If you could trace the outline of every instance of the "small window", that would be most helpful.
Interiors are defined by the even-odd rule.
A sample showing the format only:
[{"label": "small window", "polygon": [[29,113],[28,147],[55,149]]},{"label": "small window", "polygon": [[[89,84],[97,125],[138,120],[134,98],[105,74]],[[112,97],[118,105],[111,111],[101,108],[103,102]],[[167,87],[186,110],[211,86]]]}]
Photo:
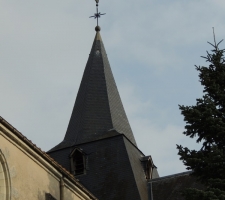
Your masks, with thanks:
[{"label": "small window", "polygon": [[85,174],[84,173],[84,158],[83,154],[79,151],[78,150],[76,151],[75,152],[73,160],[74,164],[74,169],[75,175]]},{"label": "small window", "polygon": [[78,149],[76,149],[72,152],[71,157],[71,166],[72,172],[75,176],[85,174],[85,157],[84,153],[83,153]]}]

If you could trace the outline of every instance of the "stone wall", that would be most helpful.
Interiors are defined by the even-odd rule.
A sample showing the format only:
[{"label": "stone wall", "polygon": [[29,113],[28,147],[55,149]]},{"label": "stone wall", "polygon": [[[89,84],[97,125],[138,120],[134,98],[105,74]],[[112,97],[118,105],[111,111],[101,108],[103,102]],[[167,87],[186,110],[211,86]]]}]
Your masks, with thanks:
[{"label": "stone wall", "polygon": [[[14,131],[0,122],[0,162],[1,160],[0,169],[0,196],[2,192],[1,200],[15,199],[24,200],[28,199],[37,200],[55,199],[58,200],[72,200],[95,199],[90,193],[72,178],[54,161],[43,152],[30,142],[27,139],[23,141]],[[8,196],[5,195],[6,192]]]}]

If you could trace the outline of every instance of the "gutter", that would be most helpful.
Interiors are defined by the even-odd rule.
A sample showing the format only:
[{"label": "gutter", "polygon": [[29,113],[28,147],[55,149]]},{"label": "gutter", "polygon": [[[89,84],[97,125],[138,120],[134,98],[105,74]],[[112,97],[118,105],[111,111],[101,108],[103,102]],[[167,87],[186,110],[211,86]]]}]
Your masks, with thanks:
[{"label": "gutter", "polygon": [[60,180],[60,200],[64,200],[64,183],[63,176]]},{"label": "gutter", "polygon": [[152,182],[148,182],[147,184],[148,196],[148,200],[153,200],[153,196],[152,187]]}]

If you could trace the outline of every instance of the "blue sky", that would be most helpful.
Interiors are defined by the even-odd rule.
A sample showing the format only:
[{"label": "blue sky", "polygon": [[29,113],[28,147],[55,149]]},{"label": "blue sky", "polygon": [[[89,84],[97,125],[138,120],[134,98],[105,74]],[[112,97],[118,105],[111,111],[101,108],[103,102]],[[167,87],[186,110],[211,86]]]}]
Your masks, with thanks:
[{"label": "blue sky", "polygon": [[[215,27],[217,41],[224,39],[225,4],[224,0],[202,0],[194,1],[174,0],[168,1],[164,0],[116,1],[100,0],[99,11],[107,14],[100,19],[101,33],[115,79],[127,114],[139,148],[147,155],[151,154],[161,176],[187,171],[177,155],[176,144],[181,144],[190,148],[199,148],[193,139],[188,138],[182,134],[185,124],[179,110],[178,105],[194,105],[196,98],[202,97],[202,87],[198,81],[198,74],[193,65],[208,65],[202,58],[211,47],[206,41],[213,42],[212,27]],[[57,144],[63,139],[69,120],[84,68],[86,64],[95,33],[94,28],[96,24],[95,20],[88,17],[95,13],[95,0],[67,0],[63,1],[53,0],[28,1],[24,0],[0,0],[1,4],[0,11],[0,89],[1,93],[0,104],[0,115],[31,140],[45,151]],[[223,42],[220,48],[224,48]]]}]

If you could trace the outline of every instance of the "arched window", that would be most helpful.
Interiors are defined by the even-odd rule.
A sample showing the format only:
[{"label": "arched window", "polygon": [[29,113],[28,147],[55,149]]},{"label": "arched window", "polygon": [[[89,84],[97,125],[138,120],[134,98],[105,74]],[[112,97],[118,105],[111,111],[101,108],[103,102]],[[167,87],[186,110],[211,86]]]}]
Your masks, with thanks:
[{"label": "arched window", "polygon": [[3,200],[9,200],[10,198],[10,180],[9,176],[8,167],[6,161],[6,160],[3,154],[0,149],[0,199]]},{"label": "arched window", "polygon": [[71,156],[71,171],[75,176],[85,174],[85,157],[84,153],[80,150],[78,149],[74,149],[73,153],[72,151],[70,158]]}]

